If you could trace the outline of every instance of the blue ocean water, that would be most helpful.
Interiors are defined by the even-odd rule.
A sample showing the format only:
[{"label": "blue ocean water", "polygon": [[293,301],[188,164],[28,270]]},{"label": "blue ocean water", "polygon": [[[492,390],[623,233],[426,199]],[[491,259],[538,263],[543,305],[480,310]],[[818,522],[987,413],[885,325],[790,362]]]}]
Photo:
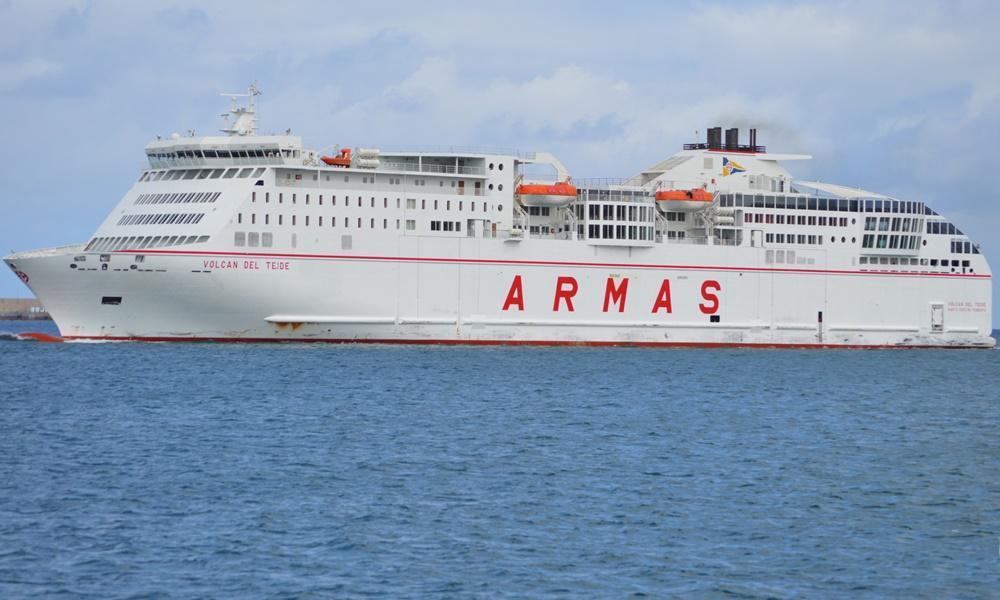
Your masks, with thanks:
[{"label": "blue ocean water", "polygon": [[[0,353],[0,596],[208,597],[506,597],[994,597],[1000,587],[1000,351],[801,351],[168,344],[57,344],[6,342]],[[49,324],[0,323],[0,331],[53,330]]]}]

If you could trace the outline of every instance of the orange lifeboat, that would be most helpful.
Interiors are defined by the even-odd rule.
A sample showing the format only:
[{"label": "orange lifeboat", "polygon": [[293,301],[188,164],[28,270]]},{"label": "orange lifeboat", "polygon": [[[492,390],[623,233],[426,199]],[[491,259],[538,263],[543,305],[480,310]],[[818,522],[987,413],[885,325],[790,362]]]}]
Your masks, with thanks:
[{"label": "orange lifeboat", "polygon": [[660,190],[655,193],[655,198],[663,210],[697,210],[712,203],[714,199],[714,194],[698,187],[687,190]]},{"label": "orange lifeboat", "polygon": [[321,156],[320,160],[324,163],[330,166],[343,167],[350,167],[351,163],[351,148],[342,148],[340,151],[338,156]]},{"label": "orange lifeboat", "polygon": [[524,206],[552,207],[568,205],[577,197],[577,188],[567,181],[552,184],[538,183],[529,183],[519,185],[515,192]]}]

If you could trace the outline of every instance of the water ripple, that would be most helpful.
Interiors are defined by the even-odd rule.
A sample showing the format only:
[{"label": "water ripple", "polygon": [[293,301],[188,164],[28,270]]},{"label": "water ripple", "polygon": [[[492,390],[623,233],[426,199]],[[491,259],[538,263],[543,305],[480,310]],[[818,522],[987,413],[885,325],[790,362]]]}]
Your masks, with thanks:
[{"label": "water ripple", "polygon": [[1000,588],[996,550],[1000,533],[1000,403],[996,389],[1000,368],[997,352],[741,351],[542,348],[401,348],[378,346],[57,345],[11,342],[0,347],[0,597],[83,596],[122,598],[157,596],[706,597],[990,597]]}]

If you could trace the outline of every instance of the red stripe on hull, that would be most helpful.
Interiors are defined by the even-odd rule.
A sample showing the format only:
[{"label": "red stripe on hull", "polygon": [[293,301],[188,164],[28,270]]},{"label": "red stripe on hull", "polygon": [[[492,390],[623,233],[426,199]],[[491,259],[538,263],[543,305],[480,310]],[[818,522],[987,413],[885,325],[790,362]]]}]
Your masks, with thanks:
[{"label": "red stripe on hull", "polygon": [[991,279],[991,275],[975,274],[864,271],[749,267],[736,267],[705,265],[681,265],[633,263],[611,263],[490,259],[441,258],[437,257],[399,257],[368,255],[305,254],[230,252],[226,251],[212,252],[173,251],[167,250],[131,250],[125,249],[111,252],[117,254],[131,254],[197,256],[209,257],[216,256],[228,256],[272,258],[341,260],[438,263],[455,264],[483,264],[537,266],[556,266],[579,267],[659,269],[749,272],[768,272],[814,274],[880,276],[971,278],[975,279]]},{"label": "red stripe on hull", "polygon": [[744,348],[767,349],[864,349],[868,350],[883,349],[989,349],[993,346],[975,345],[905,345],[849,344],[751,343],[705,342],[638,342],[616,341],[564,341],[542,340],[454,340],[360,339],[325,338],[291,339],[257,338],[192,337],[100,336],[63,336],[67,340],[141,342],[186,342],[229,343],[275,343],[381,344],[404,345],[494,346],[589,347],[694,348]]}]

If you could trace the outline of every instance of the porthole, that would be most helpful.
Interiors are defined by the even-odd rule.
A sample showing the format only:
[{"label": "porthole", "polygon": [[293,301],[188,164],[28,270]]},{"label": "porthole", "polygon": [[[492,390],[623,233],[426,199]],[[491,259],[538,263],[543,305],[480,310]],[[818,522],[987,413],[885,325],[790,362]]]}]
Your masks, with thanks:
[{"label": "porthole", "polygon": [[498,191],[503,191],[503,184],[498,184]]},{"label": "porthole", "polygon": [[842,237],[841,239],[841,243],[846,243],[846,237]]},{"label": "porthole", "polygon": [[851,225],[856,224],[856,219],[854,218],[851,219]]},{"label": "porthole", "polygon": [[489,163],[489,170],[493,170],[494,168],[494,163]]},{"label": "porthole", "polygon": [[852,244],[855,243],[856,243],[856,237],[852,237]]},{"label": "porthole", "polygon": [[503,163],[501,163],[498,165],[498,169],[502,171],[504,166]]},{"label": "porthole", "polygon": [[831,237],[831,243],[835,243],[836,242],[836,238],[832,236]]},{"label": "porthole", "polygon": [[927,240],[923,240],[922,243],[923,246],[926,246],[927,244]]},{"label": "porthole", "polygon": [[492,191],[494,188],[494,184],[490,183],[488,186],[488,189]]},{"label": "porthole", "polygon": [[502,212],[503,206],[498,204],[497,207],[498,212]]}]

